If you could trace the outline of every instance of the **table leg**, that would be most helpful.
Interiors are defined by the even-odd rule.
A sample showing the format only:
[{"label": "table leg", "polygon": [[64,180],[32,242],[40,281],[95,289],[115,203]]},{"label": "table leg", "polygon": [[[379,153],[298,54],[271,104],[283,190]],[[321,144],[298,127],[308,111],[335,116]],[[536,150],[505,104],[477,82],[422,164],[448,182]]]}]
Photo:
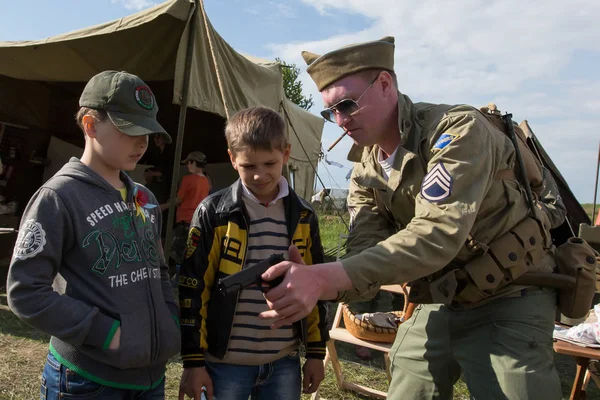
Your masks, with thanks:
[{"label": "table leg", "polygon": [[576,375],[573,384],[571,393],[570,400],[582,400],[586,398],[586,393],[583,388],[584,380],[588,366],[589,362],[589,358],[581,357],[574,357],[577,365]]}]

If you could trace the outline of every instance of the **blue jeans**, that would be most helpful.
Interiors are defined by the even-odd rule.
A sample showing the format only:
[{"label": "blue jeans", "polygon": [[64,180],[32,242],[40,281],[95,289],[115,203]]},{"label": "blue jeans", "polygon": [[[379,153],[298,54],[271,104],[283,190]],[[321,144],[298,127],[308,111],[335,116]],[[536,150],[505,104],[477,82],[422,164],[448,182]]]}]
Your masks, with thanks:
[{"label": "blue jeans", "polygon": [[148,390],[136,390],[112,388],[95,382],[81,376],[60,363],[51,353],[48,353],[47,361],[44,367],[41,386],[40,395],[40,400],[59,400],[57,399],[86,400],[164,400],[164,380],[155,388]]},{"label": "blue jeans", "polygon": [[249,396],[253,400],[299,400],[301,395],[301,377],[299,356],[296,354],[288,356],[267,364],[253,366],[206,362],[206,367],[212,381],[214,392],[214,400],[248,400]]}]

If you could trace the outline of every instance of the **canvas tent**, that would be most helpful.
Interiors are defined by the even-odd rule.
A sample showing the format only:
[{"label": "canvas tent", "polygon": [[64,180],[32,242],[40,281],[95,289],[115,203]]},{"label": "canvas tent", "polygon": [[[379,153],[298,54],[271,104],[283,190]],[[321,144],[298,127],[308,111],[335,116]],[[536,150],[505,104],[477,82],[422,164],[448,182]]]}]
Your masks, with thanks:
[{"label": "canvas tent", "polygon": [[[222,39],[193,0],[171,0],[152,8],[118,20],[38,41],[0,42],[0,121],[29,127],[28,134],[47,144],[51,135],[82,148],[83,140],[73,121],[79,95],[85,83],[94,74],[107,69],[124,70],[138,75],[148,83],[155,93],[159,107],[158,119],[176,141],[179,124],[180,104],[187,102],[183,135],[183,154],[193,150],[202,150],[208,157],[209,164],[228,162],[223,131],[225,118],[241,108],[262,105],[278,110],[286,117],[292,152],[288,166],[295,189],[302,197],[309,198],[313,190],[314,172],[310,164],[317,165],[323,124],[321,119],[303,110],[286,99],[283,90],[281,66],[277,63],[241,55]],[[184,99],[184,84],[186,68],[186,56],[189,52],[189,95]],[[188,51],[188,40],[193,40],[193,47]]]},{"label": "canvas tent", "polygon": [[[38,41],[0,42],[0,140],[6,126],[24,126],[17,136],[27,136],[25,156],[46,156],[51,143],[56,143],[55,137],[66,143],[58,149],[58,154],[70,144],[83,148],[83,138],[72,118],[78,107],[78,98],[85,84],[93,75],[104,70],[124,70],[139,76],[153,89],[159,108],[158,119],[175,140],[173,161],[193,150],[202,150],[208,157],[207,171],[211,173],[214,188],[222,188],[233,182],[236,176],[228,161],[223,131],[226,118],[242,108],[261,105],[280,111],[286,119],[292,152],[284,173],[298,194],[306,199],[311,197],[315,173],[313,167],[318,161],[323,120],[305,111],[285,98],[281,64],[241,55],[225,42],[214,29],[207,18],[201,0],[171,0],[144,11],[114,21]],[[171,197],[175,196],[179,173],[179,164],[175,162],[171,188]],[[40,178],[27,180],[30,187],[42,184],[43,174],[32,174]],[[170,208],[166,227],[172,226],[174,218],[174,205]],[[172,231],[168,228],[164,253],[169,251]]]}]

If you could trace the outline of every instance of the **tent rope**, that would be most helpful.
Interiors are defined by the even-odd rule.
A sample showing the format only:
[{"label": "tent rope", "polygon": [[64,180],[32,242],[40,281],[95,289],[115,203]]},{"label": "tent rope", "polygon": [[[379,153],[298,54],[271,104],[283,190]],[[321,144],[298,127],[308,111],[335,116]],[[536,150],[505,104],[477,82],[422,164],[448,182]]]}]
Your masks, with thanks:
[{"label": "tent rope", "polygon": [[[283,111],[289,124],[297,139],[305,155],[308,162],[316,176],[319,181],[324,189],[326,188],[321,178],[311,160],[307,151],[302,143],[298,134],[288,114],[283,101],[280,103],[280,107]],[[349,226],[345,220],[342,216],[340,211],[331,197],[327,195],[332,201],[331,203],[337,214],[345,226],[347,231],[349,231]]]},{"label": "tent rope", "polygon": [[209,43],[209,47],[211,54],[216,73],[219,90],[220,91],[224,107],[226,119],[229,120],[230,115],[221,78],[220,72],[215,53],[213,45],[211,33],[208,24],[208,20],[204,6],[204,1],[200,0],[200,6],[202,13],[205,28]]}]

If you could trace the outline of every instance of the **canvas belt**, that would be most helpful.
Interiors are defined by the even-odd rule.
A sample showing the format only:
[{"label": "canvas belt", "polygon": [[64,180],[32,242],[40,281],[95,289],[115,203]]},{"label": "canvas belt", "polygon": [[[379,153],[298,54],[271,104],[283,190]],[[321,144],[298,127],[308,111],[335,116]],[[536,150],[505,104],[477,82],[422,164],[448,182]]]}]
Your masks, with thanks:
[{"label": "canvas belt", "polygon": [[522,221],[509,231],[486,246],[485,253],[462,266],[450,264],[439,272],[416,282],[411,283],[411,288],[409,301],[417,303],[468,304],[475,304],[495,295],[497,292],[528,272],[538,270],[547,251],[545,244],[545,237],[538,223],[535,219],[528,217]]}]

